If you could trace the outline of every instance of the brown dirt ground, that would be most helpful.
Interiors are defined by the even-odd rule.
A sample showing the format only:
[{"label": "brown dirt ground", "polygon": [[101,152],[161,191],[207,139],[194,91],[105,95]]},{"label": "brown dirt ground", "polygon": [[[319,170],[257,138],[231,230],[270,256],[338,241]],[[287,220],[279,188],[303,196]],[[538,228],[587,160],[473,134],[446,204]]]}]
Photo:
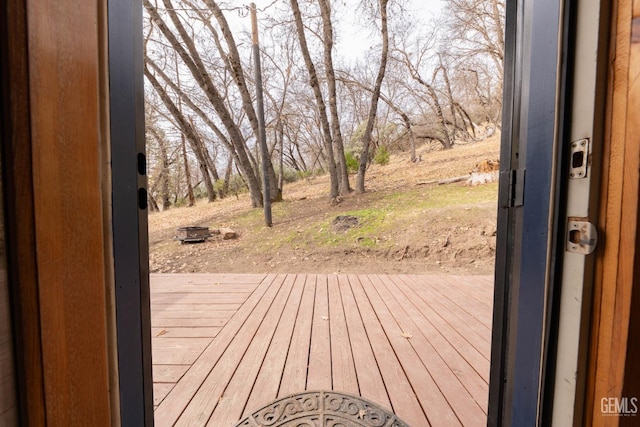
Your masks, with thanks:
[{"label": "brown dirt ground", "polygon": [[[387,166],[372,166],[367,173],[367,193],[347,195],[337,206],[332,206],[327,199],[328,177],[320,176],[285,185],[284,194],[285,201],[274,205],[274,225],[270,228],[263,226],[262,210],[250,208],[248,196],[231,197],[209,204],[203,201],[190,208],[175,208],[149,215],[150,266],[151,272],[304,273],[401,273],[415,274],[439,272],[462,274],[493,274],[495,250],[497,183],[465,188],[463,183],[421,185],[417,183],[468,174],[480,160],[499,158],[499,135],[483,141],[457,145],[451,150],[443,151],[431,146],[422,147],[422,162],[410,163],[407,155],[394,155]],[[213,237],[203,243],[181,244],[173,239],[179,226],[231,227],[240,234],[237,239],[229,240]],[[330,224],[336,217],[350,214],[360,218],[360,226],[344,231],[333,229]]]}]

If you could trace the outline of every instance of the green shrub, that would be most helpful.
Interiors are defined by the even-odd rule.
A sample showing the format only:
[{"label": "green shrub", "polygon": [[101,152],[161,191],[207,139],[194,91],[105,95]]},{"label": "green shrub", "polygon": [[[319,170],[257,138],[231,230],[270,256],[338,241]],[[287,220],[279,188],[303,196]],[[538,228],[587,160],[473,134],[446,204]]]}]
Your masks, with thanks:
[{"label": "green shrub", "polygon": [[215,181],[213,185],[216,192],[216,193],[220,193],[224,189],[225,181],[224,179],[219,179]]},{"label": "green shrub", "polygon": [[356,157],[353,151],[348,151],[345,153],[345,157],[347,169],[349,173],[355,173],[358,171],[359,165],[359,161]]},{"label": "green shrub", "polygon": [[376,151],[374,158],[374,163],[380,165],[386,165],[389,163],[390,159],[390,155],[389,151],[386,146],[379,146],[377,150]]},{"label": "green shrub", "polygon": [[[307,178],[311,176],[311,171],[302,171],[291,168],[285,167],[284,172],[283,179],[285,183],[292,183],[297,181],[301,179]],[[279,171],[280,170],[276,169],[276,175],[279,175]]]},{"label": "green shrub", "polygon": [[181,207],[185,207],[188,206],[188,199],[186,198],[178,198],[173,204],[173,206],[177,208]]},{"label": "green shrub", "polygon": [[195,198],[198,199],[204,199],[208,197],[208,194],[205,185],[201,183],[197,185],[197,186],[193,188]]}]

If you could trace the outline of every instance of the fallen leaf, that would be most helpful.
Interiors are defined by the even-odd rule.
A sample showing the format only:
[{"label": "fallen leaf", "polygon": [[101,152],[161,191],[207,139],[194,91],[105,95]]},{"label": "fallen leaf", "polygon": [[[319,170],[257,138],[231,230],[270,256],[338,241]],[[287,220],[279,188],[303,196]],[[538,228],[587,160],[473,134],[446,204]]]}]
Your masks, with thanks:
[{"label": "fallen leaf", "polygon": [[411,334],[407,332],[404,332],[400,335],[404,338],[408,339],[412,338],[412,334]]},{"label": "fallen leaf", "polygon": [[363,410],[360,410],[358,415],[359,419],[364,419],[364,418],[366,414],[366,410],[362,409]]},{"label": "fallen leaf", "polygon": [[321,319],[324,320],[328,321],[329,319],[329,317],[327,316],[321,316]]},{"label": "fallen leaf", "polygon": [[158,337],[159,337],[166,334],[167,332],[167,331],[163,329],[164,330],[162,330],[155,336]]}]

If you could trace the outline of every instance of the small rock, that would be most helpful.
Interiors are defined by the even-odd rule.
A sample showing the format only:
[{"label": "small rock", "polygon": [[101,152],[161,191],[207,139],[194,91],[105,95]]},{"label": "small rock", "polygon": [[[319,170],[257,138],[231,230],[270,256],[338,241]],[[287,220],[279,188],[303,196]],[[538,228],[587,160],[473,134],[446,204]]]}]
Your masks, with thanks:
[{"label": "small rock", "polygon": [[234,239],[238,237],[237,233],[233,230],[229,228],[222,228],[218,230],[223,237],[223,240],[227,240]]}]

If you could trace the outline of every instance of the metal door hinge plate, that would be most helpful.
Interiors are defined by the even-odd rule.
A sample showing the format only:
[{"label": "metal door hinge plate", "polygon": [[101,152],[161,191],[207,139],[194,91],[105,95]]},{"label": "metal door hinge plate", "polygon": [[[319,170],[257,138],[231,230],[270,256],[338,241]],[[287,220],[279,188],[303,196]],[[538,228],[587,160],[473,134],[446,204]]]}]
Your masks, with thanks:
[{"label": "metal door hinge plate", "polygon": [[595,250],[597,243],[597,230],[594,224],[591,223],[586,220],[575,218],[569,218],[567,229],[567,251],[587,255],[591,254]]}]

